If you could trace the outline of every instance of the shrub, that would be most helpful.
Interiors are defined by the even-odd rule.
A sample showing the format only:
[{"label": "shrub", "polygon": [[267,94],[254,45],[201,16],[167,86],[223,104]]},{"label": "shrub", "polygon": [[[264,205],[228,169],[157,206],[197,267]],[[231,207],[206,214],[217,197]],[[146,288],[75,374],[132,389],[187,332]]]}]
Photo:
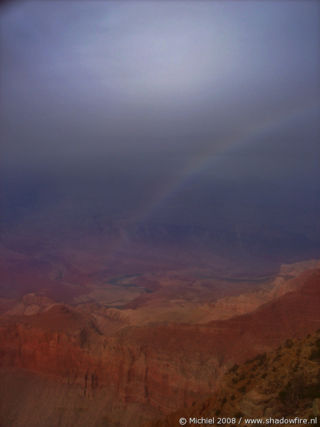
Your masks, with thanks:
[{"label": "shrub", "polygon": [[285,342],[285,344],[284,344],[286,348],[292,348],[293,344],[293,341],[291,339],[287,339]]},{"label": "shrub", "polygon": [[263,354],[259,354],[252,360],[258,362],[258,366],[259,366],[263,365],[266,361],[267,360],[267,356],[266,353],[261,353]]},{"label": "shrub", "polygon": [[279,396],[280,401],[285,405],[291,407],[296,406],[299,402],[299,401],[305,397],[305,389],[306,387],[304,377],[301,375],[295,377],[290,381],[288,383],[283,390],[280,391],[278,396]]},{"label": "shrub", "polygon": [[231,368],[230,368],[229,372],[233,373],[237,371],[239,367],[239,366],[240,365],[236,364]]},{"label": "shrub", "polygon": [[313,348],[310,354],[309,359],[312,360],[316,360],[320,359],[320,339],[318,339],[315,343],[315,348]]}]

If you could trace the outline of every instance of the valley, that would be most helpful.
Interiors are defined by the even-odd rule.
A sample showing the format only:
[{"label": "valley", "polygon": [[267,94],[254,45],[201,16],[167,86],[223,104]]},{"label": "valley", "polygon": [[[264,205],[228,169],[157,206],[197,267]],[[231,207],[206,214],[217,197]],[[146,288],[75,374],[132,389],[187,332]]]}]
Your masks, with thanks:
[{"label": "valley", "polygon": [[[259,353],[272,350],[287,338],[298,338],[320,327],[318,312],[320,300],[320,261],[313,260],[281,265],[277,274],[264,278],[234,280],[212,277],[207,269],[186,269],[142,272],[108,276],[109,270],[101,270],[97,262],[89,270],[89,264],[65,262],[63,278],[52,273],[58,269],[57,258],[53,258],[46,273],[48,287],[29,289],[34,291],[15,299],[10,295],[1,298],[0,339],[0,357],[3,385],[8,392],[1,395],[2,425],[18,426],[29,425],[36,427],[45,425],[80,426],[90,425],[133,426],[139,427],[146,422],[151,422],[207,396],[218,388],[226,371],[235,363],[241,363]],[[7,251],[7,265],[14,266],[14,280],[22,265],[21,279],[25,279],[24,256]],[[20,403],[18,411],[11,392],[17,389],[19,383],[24,383],[18,394]],[[65,299],[57,297],[66,287],[69,291]],[[52,292],[50,286],[60,288],[58,295]],[[26,289],[23,280],[20,294]],[[33,268],[29,261],[28,268]]]}]

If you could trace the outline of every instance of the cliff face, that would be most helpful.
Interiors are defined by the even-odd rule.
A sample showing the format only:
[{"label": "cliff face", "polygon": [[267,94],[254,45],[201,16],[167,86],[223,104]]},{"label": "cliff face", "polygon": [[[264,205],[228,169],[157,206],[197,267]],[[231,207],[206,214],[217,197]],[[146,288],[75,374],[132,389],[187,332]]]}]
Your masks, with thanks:
[{"label": "cliff face", "polygon": [[[243,361],[263,351],[267,351],[279,345],[284,339],[301,336],[320,327],[318,311],[320,304],[320,270],[315,270],[303,279],[300,287],[262,306],[254,312],[223,321],[216,321],[203,325],[159,324],[136,327],[126,327],[109,336],[102,333],[98,327],[93,316],[62,305],[55,305],[45,312],[27,316],[9,316],[2,318],[0,326],[0,361],[7,378],[16,378],[14,371],[24,372],[42,379],[42,384],[49,382],[63,393],[72,393],[67,405],[74,401],[74,409],[80,409],[87,417],[94,406],[95,424],[106,418],[112,424],[141,426],[142,420],[173,412],[178,408],[190,405],[194,401],[211,393],[215,390],[223,373],[234,363]],[[52,425],[57,425],[58,401],[52,398]],[[75,415],[70,414],[62,418],[60,425],[75,425]],[[14,419],[11,423],[4,408],[3,425],[23,425]],[[31,385],[22,397],[23,401],[32,390]],[[46,405],[46,392],[38,398]],[[20,405],[21,411],[26,411],[26,406]],[[3,403],[3,408],[10,407],[7,403]],[[42,426],[34,421],[32,425]],[[27,416],[23,415],[24,425]]]},{"label": "cliff face", "polygon": [[[213,386],[219,367],[215,353],[210,355],[204,361],[199,349],[184,357],[183,347],[177,352],[167,347],[162,349],[162,336],[156,336],[148,342],[144,342],[144,336],[130,329],[112,337],[107,338],[100,333],[92,319],[62,306],[55,306],[47,312],[25,318],[16,318],[3,321],[0,330],[1,354],[1,367],[20,369],[37,374],[44,375],[62,385],[76,387],[77,393],[89,399],[103,392],[106,396],[105,407],[112,398],[125,408],[132,405],[149,407],[145,412],[156,414],[170,412],[182,404],[189,402],[197,395],[205,392]],[[170,340],[175,339],[174,330]],[[135,425],[140,425],[137,420]],[[171,333],[169,328],[166,332]]]},{"label": "cliff face", "polygon": [[262,353],[240,365],[236,364],[224,375],[216,392],[207,399],[194,401],[190,407],[181,409],[175,413],[146,425],[150,427],[173,427],[177,425],[181,417],[186,419],[193,418],[210,418],[215,417],[218,423],[218,418],[234,418],[237,425],[246,425],[246,418],[254,418],[267,419],[271,417],[278,419],[284,418],[288,419],[298,417],[314,421],[310,422],[318,425],[315,417],[320,417],[320,330],[304,338],[294,340],[288,339],[274,351],[267,353]]}]

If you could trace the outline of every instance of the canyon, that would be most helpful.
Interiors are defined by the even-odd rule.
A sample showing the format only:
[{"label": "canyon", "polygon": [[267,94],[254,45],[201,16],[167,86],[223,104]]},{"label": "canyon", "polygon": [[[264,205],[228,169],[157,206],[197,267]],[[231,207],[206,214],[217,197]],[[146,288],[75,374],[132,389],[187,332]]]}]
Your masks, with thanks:
[{"label": "canyon", "polygon": [[[70,279],[61,285],[72,289],[72,279],[82,277],[75,292],[69,292],[64,302],[50,291],[51,282],[58,287],[62,267],[56,260],[50,264],[47,286],[28,293],[19,292],[21,296],[3,295],[1,299],[0,338],[1,387],[0,420],[2,426],[65,426],[80,425],[140,426],[191,405],[216,391],[226,371],[236,363],[241,363],[259,353],[272,350],[288,338],[299,338],[320,328],[318,311],[320,300],[320,261],[314,260],[282,265],[276,275],[253,281],[243,279],[239,282],[231,278],[214,278],[205,270],[180,269],[157,272],[150,270],[142,274],[114,276],[105,283],[105,275],[101,273],[100,265],[94,264],[95,272],[87,270],[89,263],[68,266],[65,261],[63,276]],[[22,255],[7,252],[7,258],[18,272],[17,265],[25,265]],[[87,277],[95,278],[90,286],[86,281]],[[115,305],[112,289],[118,292]],[[20,276],[25,277],[24,269]]]}]

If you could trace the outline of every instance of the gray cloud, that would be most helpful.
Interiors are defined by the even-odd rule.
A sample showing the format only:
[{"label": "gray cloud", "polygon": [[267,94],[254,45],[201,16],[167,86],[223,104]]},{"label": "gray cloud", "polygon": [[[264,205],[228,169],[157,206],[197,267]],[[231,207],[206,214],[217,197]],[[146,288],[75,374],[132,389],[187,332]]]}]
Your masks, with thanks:
[{"label": "gray cloud", "polygon": [[[180,188],[189,175],[201,170],[204,177],[203,194],[223,180],[241,181],[246,190],[248,176],[258,176],[268,182],[292,175],[294,167],[287,154],[291,150],[299,160],[299,170],[308,174],[310,158],[299,155],[309,145],[311,152],[316,148],[317,128],[302,144],[293,142],[296,129],[291,120],[297,115],[301,129],[314,127],[319,117],[319,26],[318,3],[312,2],[26,2],[14,4],[4,10],[1,16],[2,42],[1,107],[2,155],[6,182],[21,180],[25,182],[32,175],[32,189],[44,176],[50,181],[52,194],[92,194],[94,187],[98,200],[103,192],[121,209],[141,210],[146,198],[162,193],[162,188]],[[268,126],[275,158],[282,159],[282,173],[278,162],[274,176],[265,157],[271,141],[263,134]],[[206,159],[212,159],[220,179],[208,173],[210,162],[205,166]],[[229,157],[223,154],[227,150],[236,150]],[[255,140],[249,133],[256,128]]]}]

